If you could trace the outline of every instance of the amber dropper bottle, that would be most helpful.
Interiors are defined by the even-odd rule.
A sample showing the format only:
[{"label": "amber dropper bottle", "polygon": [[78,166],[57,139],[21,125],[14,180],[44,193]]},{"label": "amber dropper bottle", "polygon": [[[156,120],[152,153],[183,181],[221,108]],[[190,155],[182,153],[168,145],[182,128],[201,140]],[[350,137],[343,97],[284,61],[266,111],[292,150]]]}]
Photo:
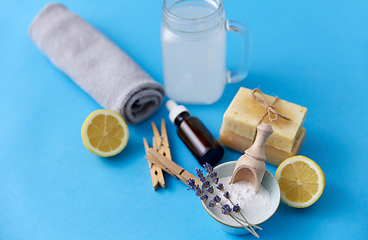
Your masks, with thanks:
[{"label": "amber dropper bottle", "polygon": [[222,158],[224,154],[224,150],[220,143],[214,138],[208,130],[198,118],[191,116],[188,110],[182,105],[178,105],[174,100],[170,100],[166,102],[166,106],[169,111],[169,118],[173,124],[177,125],[177,134],[189,149],[196,158],[202,167],[206,162],[213,166],[217,164]]}]

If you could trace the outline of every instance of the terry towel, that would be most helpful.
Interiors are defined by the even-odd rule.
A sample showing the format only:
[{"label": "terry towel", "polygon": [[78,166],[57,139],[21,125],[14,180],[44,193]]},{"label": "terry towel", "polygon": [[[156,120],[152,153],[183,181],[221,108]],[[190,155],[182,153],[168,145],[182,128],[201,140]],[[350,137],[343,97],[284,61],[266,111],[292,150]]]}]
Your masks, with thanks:
[{"label": "terry towel", "polygon": [[123,51],[101,33],[81,18],[67,9],[65,6],[57,3],[48,3],[34,19],[29,28],[29,35],[31,39],[38,47],[50,60],[53,64],[67,75],[103,107],[117,112],[125,119],[128,124],[136,124],[141,122],[150,116],[160,107],[164,97],[164,89],[159,83],[155,81]]}]

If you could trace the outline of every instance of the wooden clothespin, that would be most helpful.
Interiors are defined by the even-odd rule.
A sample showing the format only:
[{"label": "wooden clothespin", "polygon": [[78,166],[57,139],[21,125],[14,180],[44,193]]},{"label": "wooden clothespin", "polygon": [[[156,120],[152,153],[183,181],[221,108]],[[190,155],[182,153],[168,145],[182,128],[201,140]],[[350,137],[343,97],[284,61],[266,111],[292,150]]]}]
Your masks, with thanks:
[{"label": "wooden clothespin", "polygon": [[176,164],[172,161],[168,138],[165,123],[163,118],[161,121],[161,136],[154,122],[152,122],[152,127],[154,135],[153,140],[153,148],[150,148],[145,138],[143,140],[146,152],[146,158],[149,164],[152,181],[153,186],[155,191],[159,185],[165,189],[165,182],[163,176],[162,170],[163,170],[181,181],[186,184],[188,179],[190,178],[195,180],[196,184],[200,184],[199,179],[181,167]]},{"label": "wooden clothespin", "polygon": [[[154,122],[151,122],[154,135],[153,138],[153,149],[158,153],[166,157],[171,161],[171,156],[167,134],[165,123],[163,118],[161,121],[161,135],[159,132]],[[165,188],[165,181],[163,176],[162,169],[148,160],[148,162],[150,170],[152,182],[155,191],[157,189],[159,185],[164,188]],[[143,138],[146,154],[148,154],[149,146],[145,138]]]},{"label": "wooden clothespin", "polygon": [[147,159],[152,162],[163,170],[170,174],[181,181],[187,185],[187,180],[190,179],[194,179],[196,183],[196,184],[200,185],[200,180],[196,177],[175,163],[164,156],[158,153],[151,148],[149,150],[148,148],[146,159]]}]

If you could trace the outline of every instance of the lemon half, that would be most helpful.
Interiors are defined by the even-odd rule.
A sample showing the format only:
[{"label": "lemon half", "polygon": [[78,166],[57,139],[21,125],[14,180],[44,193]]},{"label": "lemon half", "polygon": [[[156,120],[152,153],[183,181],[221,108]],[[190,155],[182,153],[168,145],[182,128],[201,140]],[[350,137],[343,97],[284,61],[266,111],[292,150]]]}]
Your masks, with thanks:
[{"label": "lemon half", "polygon": [[325,177],[323,172],[319,165],[318,165],[312,160],[306,157],[302,156],[296,156],[287,159],[281,163],[276,172],[276,179],[279,183],[281,194],[281,200],[290,206],[297,208],[303,208],[307,207],[311,205],[318,200],[323,192],[325,185]]},{"label": "lemon half", "polygon": [[113,156],[121,152],[125,147],[128,141],[129,135],[127,124],[121,116],[115,112],[110,110],[98,110],[91,113],[86,119],[83,124],[81,132],[82,139],[85,146],[88,150],[95,154],[99,156],[106,157]]}]

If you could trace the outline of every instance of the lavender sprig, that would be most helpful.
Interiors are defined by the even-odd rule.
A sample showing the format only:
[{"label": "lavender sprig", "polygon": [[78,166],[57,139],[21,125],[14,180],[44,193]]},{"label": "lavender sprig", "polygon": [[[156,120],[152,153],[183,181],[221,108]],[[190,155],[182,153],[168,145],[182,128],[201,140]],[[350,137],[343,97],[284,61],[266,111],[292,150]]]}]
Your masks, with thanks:
[{"label": "lavender sprig", "polygon": [[210,179],[213,179],[217,177],[217,172],[212,172],[208,175],[212,178]]},{"label": "lavender sprig", "polygon": [[204,183],[206,180],[204,176],[203,175],[203,171],[200,169],[196,169],[196,171],[197,175],[202,183]]},{"label": "lavender sprig", "polygon": [[210,165],[207,161],[204,165],[205,168],[207,173],[212,173],[213,171],[213,169],[211,165]]},{"label": "lavender sprig", "polygon": [[192,189],[196,191],[201,188],[198,187],[200,186],[199,185],[195,185],[195,180],[193,179],[188,179],[187,181],[187,185],[190,187],[186,190]]},{"label": "lavender sprig", "polygon": [[216,202],[215,202],[212,200],[210,200],[208,206],[211,207],[215,207],[216,206]]},{"label": "lavender sprig", "polygon": [[200,197],[200,201],[201,199],[205,204],[208,199],[208,195],[204,194]]},{"label": "lavender sprig", "polygon": [[[244,222],[250,226],[251,226],[252,230],[254,231],[252,227],[254,227],[261,230],[263,229],[255,225],[249,223],[245,217],[242,213],[239,205],[237,204],[235,205],[230,198],[229,192],[227,190],[224,194],[224,197],[229,200],[230,203],[234,206],[236,210],[238,210],[239,211],[232,210],[235,212],[240,214],[244,220],[237,218],[240,220]],[[223,192],[224,192],[223,184],[221,182],[219,185],[218,183],[217,189],[218,189]]]},{"label": "lavender sprig", "polygon": [[222,206],[222,213],[226,215],[230,215],[232,210],[228,204],[226,204]]},{"label": "lavender sprig", "polygon": [[[213,199],[209,201],[208,200],[208,195],[204,193],[202,189],[206,188],[208,193],[214,194],[214,189],[211,185],[211,181],[207,180],[203,175],[203,171],[200,169],[196,169],[197,176],[202,183],[202,188],[199,188],[199,185],[196,185],[194,179],[187,179],[187,183],[189,187],[188,190],[191,189],[195,190],[195,193],[205,204],[208,201],[208,206],[213,208],[217,205],[215,204],[219,204],[223,207],[218,206],[221,210],[223,214],[228,215],[234,219],[237,222],[251,233],[258,238],[259,236],[252,227],[255,227],[262,230],[260,227],[253,225],[249,223],[241,212],[241,208],[238,204],[234,205],[230,198],[230,195],[228,191],[225,192],[223,184],[219,183],[219,179],[217,173],[218,172],[214,172],[212,166],[206,162],[204,165],[205,169],[212,181],[217,185],[216,187],[219,191],[224,192],[223,196],[233,205],[233,209],[227,204],[221,204],[221,198],[216,194]],[[236,213],[240,213],[244,220],[241,219],[235,216],[233,216],[232,212]],[[247,224],[247,226],[242,224],[240,221],[242,221]]]},{"label": "lavender sprig", "polygon": [[203,177],[203,171],[200,169],[196,169],[197,176],[200,178]]},{"label": "lavender sprig", "polygon": [[223,191],[224,189],[224,187],[222,183],[219,183],[216,188],[220,191]]},{"label": "lavender sprig", "polygon": [[203,195],[203,191],[200,189],[196,190],[196,194],[195,192],[196,196],[201,197]]},{"label": "lavender sprig", "polygon": [[187,180],[187,184],[189,187],[193,187],[195,184],[195,180],[193,179],[189,179]]},{"label": "lavender sprig", "polygon": [[[204,167],[205,167],[207,172],[208,172],[210,177],[215,184],[219,184],[216,187],[219,191],[224,192],[224,187],[222,183],[218,183],[219,179],[218,180],[217,172],[214,172],[210,164],[206,163]],[[261,230],[262,230],[260,227],[250,224],[245,217],[241,212],[241,209],[238,210],[240,211],[238,213],[242,216],[244,220],[238,219],[245,222],[250,228],[252,230],[249,230],[253,235],[258,236],[255,232],[255,230],[251,227],[255,227]],[[225,192],[224,195],[225,198],[229,200],[232,205],[234,206],[236,205],[232,202],[230,198],[230,194],[227,192]],[[239,205],[237,205],[239,208],[240,208]],[[212,192],[209,193],[213,194]],[[211,188],[210,190],[212,190]],[[236,207],[235,209],[237,209]]]},{"label": "lavender sprig", "polygon": [[[230,196],[228,192],[225,192],[225,194],[224,194],[225,198],[227,198],[231,204],[232,204],[234,208],[235,207],[235,210],[233,210],[233,211],[240,214],[244,220],[240,219],[239,220],[243,221],[250,226],[254,227],[261,230],[263,229],[255,225],[249,223],[241,211],[241,209],[239,205],[237,204],[235,205],[230,198]],[[221,190],[219,191],[223,191],[225,190]],[[225,196],[225,195],[226,194],[228,196]],[[234,211],[236,210],[238,210],[238,211]]]},{"label": "lavender sprig", "polygon": [[[221,209],[223,214],[228,215],[229,215],[242,226],[245,228],[255,236],[258,238],[259,237],[258,235],[252,227],[253,225],[246,221],[245,217],[242,215],[244,217],[245,221],[244,222],[249,226],[245,226],[238,221],[237,219],[242,220],[235,216],[231,215],[231,210],[230,206],[226,204],[224,206],[221,202],[221,198],[217,195],[215,195],[212,201],[212,204],[220,203],[222,207]],[[240,207],[239,208],[240,210]]]},{"label": "lavender sprig", "polygon": [[202,183],[202,187],[207,188],[211,187],[210,186],[210,181],[205,181]]},{"label": "lavender sprig", "polygon": [[242,210],[241,209],[237,203],[233,208],[233,211],[237,213],[238,213]]},{"label": "lavender sprig", "polygon": [[[256,237],[259,238],[259,236],[254,230],[251,225],[247,224],[249,225],[246,226],[240,222],[239,221],[239,220],[243,221],[237,217],[232,215],[230,206],[226,204],[224,205],[220,204],[223,206],[221,207],[218,206],[221,210],[223,214],[230,216],[232,218],[239,224],[251,233]],[[216,206],[216,202],[212,200],[211,199],[208,206],[210,207],[214,207]]]},{"label": "lavender sprig", "polygon": [[215,203],[220,203],[221,199],[217,194],[213,199],[213,201],[217,202]]},{"label": "lavender sprig", "polygon": [[[253,228],[253,225],[252,225],[247,221],[243,215],[244,220],[241,219],[237,217],[232,215],[231,212],[230,206],[226,204],[224,205],[221,203],[220,203],[221,199],[217,194],[212,201],[215,203],[219,203],[221,204],[222,208],[221,209],[222,213],[228,215],[234,219],[237,222],[251,233],[256,237],[259,238],[258,234],[257,234]],[[238,221],[238,220],[242,221],[248,225],[246,226],[244,225]],[[221,187],[220,185],[220,189],[222,188],[223,190],[223,186]],[[224,206],[225,207],[226,210],[224,210]]]},{"label": "lavender sprig", "polygon": [[227,190],[223,195],[226,199],[230,199],[229,192]]}]

